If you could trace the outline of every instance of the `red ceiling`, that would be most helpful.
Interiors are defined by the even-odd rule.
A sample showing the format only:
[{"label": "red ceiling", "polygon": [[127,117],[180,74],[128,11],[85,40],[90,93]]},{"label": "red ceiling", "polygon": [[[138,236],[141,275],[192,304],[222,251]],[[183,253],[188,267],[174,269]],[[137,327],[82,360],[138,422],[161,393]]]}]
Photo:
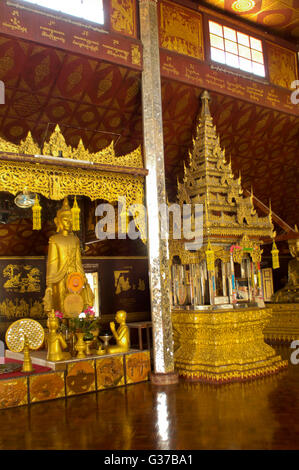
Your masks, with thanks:
[{"label": "red ceiling", "polygon": [[[262,26],[272,32],[296,43],[298,43],[299,35],[299,0],[204,0],[206,4],[217,8],[237,17]],[[195,1],[197,3],[203,3],[201,2]]]},{"label": "red ceiling", "polygon": [[[17,143],[31,130],[40,146],[58,122],[69,144],[77,146],[80,136],[91,152],[107,146],[113,138],[117,142],[116,150],[119,155],[127,153],[142,143],[141,84],[140,74],[122,67],[22,41],[0,37],[0,79],[6,83],[6,105],[0,107],[0,136]],[[298,198],[298,182],[299,118],[250,104],[218,94],[213,93],[211,108],[222,144],[232,157],[232,166],[237,176],[240,168],[244,184],[248,189],[252,185],[256,195],[265,203],[271,198],[273,210],[289,224],[298,223],[296,205]],[[162,80],[162,95],[167,186],[171,200],[175,194],[176,176],[182,176],[183,162],[191,145],[196,116],[200,109],[200,89],[172,81]]]}]

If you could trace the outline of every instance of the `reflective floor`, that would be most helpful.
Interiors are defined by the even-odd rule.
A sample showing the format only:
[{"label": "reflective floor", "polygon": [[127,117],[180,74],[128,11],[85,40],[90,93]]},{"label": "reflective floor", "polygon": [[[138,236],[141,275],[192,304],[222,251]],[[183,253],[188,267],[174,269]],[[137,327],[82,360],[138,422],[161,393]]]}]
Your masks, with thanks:
[{"label": "reflective floor", "polygon": [[[109,450],[154,449],[158,450],[181,449],[299,449],[299,364],[274,376],[246,383],[217,386],[181,383],[164,388],[153,387],[149,382],[97,393],[7,410],[0,411],[0,449],[105,449]],[[283,358],[290,357],[291,350],[283,349]]]}]

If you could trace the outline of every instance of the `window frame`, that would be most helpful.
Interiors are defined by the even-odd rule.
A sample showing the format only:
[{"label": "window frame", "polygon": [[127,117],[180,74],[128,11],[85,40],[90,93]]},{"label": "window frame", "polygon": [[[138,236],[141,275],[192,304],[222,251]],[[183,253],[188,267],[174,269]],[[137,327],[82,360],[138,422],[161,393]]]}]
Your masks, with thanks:
[{"label": "window frame", "polygon": [[31,5],[29,2],[21,0],[6,0],[6,4],[9,6],[13,6],[22,10],[41,15],[46,16],[55,20],[63,21],[67,23],[75,24],[77,26],[84,27],[84,28],[99,32],[108,32],[110,29],[110,0],[102,0],[104,17],[104,23],[102,24],[96,23],[86,19],[82,18],[66,13],[55,10],[51,8],[41,6],[33,3]]},{"label": "window frame", "polygon": [[[266,41],[264,39],[254,32],[249,31],[242,27],[218,18],[209,15],[205,15],[205,20],[204,24],[206,33],[205,35],[206,39],[206,48],[205,53],[207,62],[211,68],[215,68],[220,67],[225,73],[226,69],[228,73],[259,82],[261,82],[264,84],[269,84],[268,64],[267,55]],[[238,68],[213,60],[211,56],[211,46],[210,35],[209,22],[211,21],[220,25],[220,26],[229,28],[235,30],[237,34],[237,32],[245,34],[248,36],[261,41],[262,47],[262,51],[264,62],[265,76],[256,75],[252,72],[248,72]]]}]

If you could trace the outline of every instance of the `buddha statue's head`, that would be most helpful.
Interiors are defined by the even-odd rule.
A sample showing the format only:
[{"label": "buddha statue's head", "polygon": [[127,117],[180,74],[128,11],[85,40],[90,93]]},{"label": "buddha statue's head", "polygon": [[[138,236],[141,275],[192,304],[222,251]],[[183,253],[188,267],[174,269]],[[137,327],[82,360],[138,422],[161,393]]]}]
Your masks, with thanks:
[{"label": "buddha statue's head", "polygon": [[292,256],[293,257],[298,259],[299,257],[299,238],[295,239],[293,239],[289,240],[289,250]]},{"label": "buddha statue's head", "polygon": [[[291,256],[298,259],[299,257],[299,232],[298,234],[298,238],[292,239],[291,238],[288,242],[290,254],[293,255]],[[295,231],[298,232],[298,229],[296,225],[295,226]]]},{"label": "buddha statue's head", "polygon": [[117,311],[115,319],[118,323],[125,323],[126,319],[126,315],[127,315],[126,311],[122,310],[118,310],[120,311]]},{"label": "buddha statue's head", "polygon": [[62,205],[61,209],[58,210],[56,216],[54,220],[55,223],[57,228],[57,232],[61,232],[63,231],[70,232],[72,229],[72,214],[71,209],[68,202],[68,198],[65,198]]}]

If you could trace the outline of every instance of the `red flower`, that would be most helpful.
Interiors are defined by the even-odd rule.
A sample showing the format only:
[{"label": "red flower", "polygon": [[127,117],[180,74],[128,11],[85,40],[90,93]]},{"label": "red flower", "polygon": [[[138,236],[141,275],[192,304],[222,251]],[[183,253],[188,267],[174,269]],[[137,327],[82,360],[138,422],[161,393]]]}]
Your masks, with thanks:
[{"label": "red flower", "polygon": [[63,317],[63,313],[59,311],[55,311],[55,316],[58,318],[62,319]]},{"label": "red flower", "polygon": [[86,315],[87,316],[95,316],[95,312],[92,307],[87,307],[84,311],[84,312]]}]

